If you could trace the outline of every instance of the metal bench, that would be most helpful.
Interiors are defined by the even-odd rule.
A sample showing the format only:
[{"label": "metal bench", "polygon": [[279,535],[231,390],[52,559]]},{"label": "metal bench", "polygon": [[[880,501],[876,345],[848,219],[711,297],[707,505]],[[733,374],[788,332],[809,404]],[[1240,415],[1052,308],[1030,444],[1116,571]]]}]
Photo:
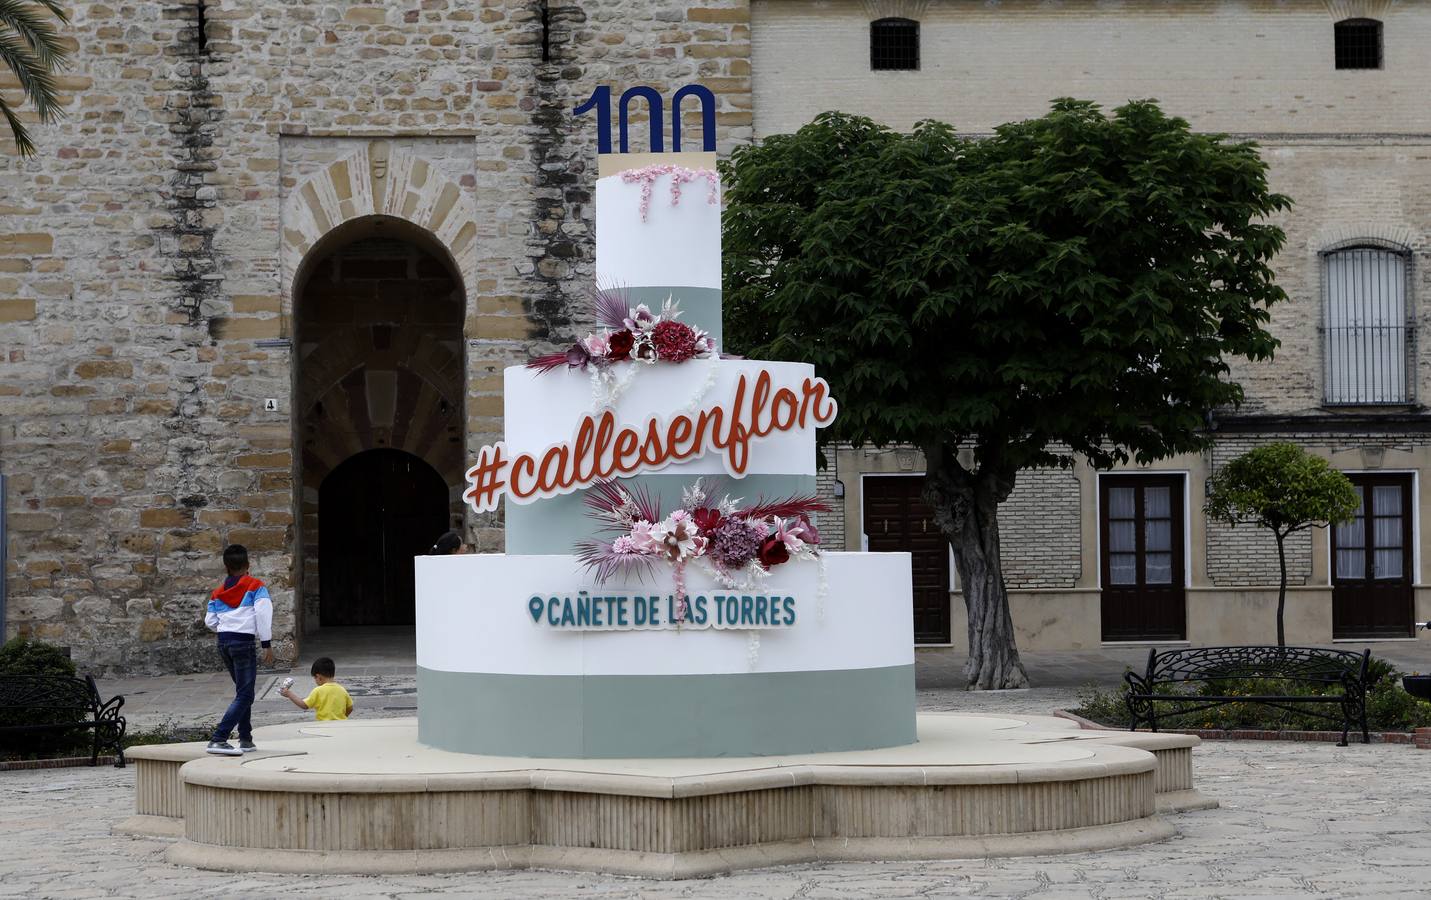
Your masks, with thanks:
[{"label": "metal bench", "polygon": [[[1339,746],[1346,746],[1349,728],[1360,727],[1364,743],[1370,743],[1366,709],[1366,696],[1370,649],[1361,653],[1317,648],[1265,646],[1231,646],[1150,651],[1145,673],[1127,672],[1125,701],[1131,718],[1130,731],[1145,723],[1152,731],[1158,731],[1159,705],[1173,708],[1162,715],[1191,713],[1235,703],[1256,703],[1341,724],[1342,735]],[[1249,679],[1340,687],[1342,692],[1311,695],[1266,693],[1249,695],[1229,694],[1227,682]],[[1184,686],[1202,690],[1204,685],[1213,685],[1208,693],[1193,692]]]},{"label": "metal bench", "polygon": [[125,766],[123,743],[126,721],[119,713],[124,701],[121,695],[102,703],[94,678],[87,674],[83,677],[61,676],[0,675],[0,714],[21,711],[43,711],[72,714],[68,716],[56,715],[54,721],[16,724],[7,724],[0,718],[0,735],[67,732],[77,729],[90,729],[93,733],[91,764],[96,766],[101,749],[111,749],[116,757],[115,767]]}]

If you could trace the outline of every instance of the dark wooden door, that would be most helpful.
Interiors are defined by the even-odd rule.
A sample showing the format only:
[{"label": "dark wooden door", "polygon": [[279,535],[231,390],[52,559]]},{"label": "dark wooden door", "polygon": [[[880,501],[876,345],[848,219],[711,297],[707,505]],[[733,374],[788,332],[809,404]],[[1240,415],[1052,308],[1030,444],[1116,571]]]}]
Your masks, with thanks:
[{"label": "dark wooden door", "polygon": [[1333,597],[1333,638],[1381,638],[1414,636],[1412,477],[1408,474],[1349,475],[1362,502],[1354,520],[1334,527],[1332,535]]},{"label": "dark wooden door", "polygon": [[414,557],[425,553],[446,529],[448,514],[448,487],[434,469],[416,456],[397,450],[377,449],[357,454],[335,468],[322,482],[319,501],[320,587],[320,618],[322,625],[413,625],[415,612]]},{"label": "dark wooden door", "polygon": [[1183,476],[1179,475],[1105,475],[1100,478],[1101,611],[1102,637],[1104,641],[1155,640],[1182,640],[1186,637]]},{"label": "dark wooden door", "polygon": [[932,512],[921,499],[924,478],[920,476],[867,476],[863,482],[863,524],[869,550],[875,552],[906,551],[912,554],[914,636],[916,643],[944,644],[951,643],[949,545],[935,524]]}]

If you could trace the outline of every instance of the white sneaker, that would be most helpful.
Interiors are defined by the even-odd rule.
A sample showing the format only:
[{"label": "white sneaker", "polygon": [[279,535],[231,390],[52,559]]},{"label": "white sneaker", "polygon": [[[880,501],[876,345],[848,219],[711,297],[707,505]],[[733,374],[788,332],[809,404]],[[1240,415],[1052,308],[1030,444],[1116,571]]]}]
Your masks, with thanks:
[{"label": "white sneaker", "polygon": [[243,750],[234,747],[226,741],[210,741],[206,748],[206,752],[210,754],[229,756],[239,756],[243,755]]}]

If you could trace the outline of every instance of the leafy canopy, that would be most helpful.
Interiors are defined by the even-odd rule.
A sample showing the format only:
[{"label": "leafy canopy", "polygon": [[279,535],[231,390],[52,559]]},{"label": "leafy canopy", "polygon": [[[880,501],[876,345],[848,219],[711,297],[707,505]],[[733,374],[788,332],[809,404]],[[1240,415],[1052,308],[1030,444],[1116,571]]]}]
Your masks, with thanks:
[{"label": "leafy canopy", "polygon": [[1286,299],[1269,266],[1285,235],[1264,219],[1291,204],[1270,190],[1255,146],[1191,132],[1186,121],[1166,116],[1153,102],[1133,102],[1107,116],[1093,103],[1062,99],[1042,118],[1002,126],[989,139],[963,139],[946,124],[926,120],[910,134],[895,133],[865,118],[828,112],[798,131],[735,150],[723,172],[727,205],[724,236],[728,341],[751,356],[812,362],[829,381],[842,409],[828,439],[950,448],[973,439],[978,467],[1008,476],[1027,466],[1068,464],[1076,453],[1103,467],[1132,458],[1143,462],[1203,446],[1206,411],[1242,401],[1241,388],[1227,379],[1227,357],[1270,358],[1278,342],[1265,330],[1271,304]]},{"label": "leafy canopy", "polygon": [[1206,507],[1208,515],[1232,525],[1246,521],[1271,529],[1280,537],[1304,528],[1348,521],[1361,504],[1355,488],[1346,476],[1321,459],[1290,443],[1280,442],[1258,447],[1239,456],[1225,465],[1214,477]]}]

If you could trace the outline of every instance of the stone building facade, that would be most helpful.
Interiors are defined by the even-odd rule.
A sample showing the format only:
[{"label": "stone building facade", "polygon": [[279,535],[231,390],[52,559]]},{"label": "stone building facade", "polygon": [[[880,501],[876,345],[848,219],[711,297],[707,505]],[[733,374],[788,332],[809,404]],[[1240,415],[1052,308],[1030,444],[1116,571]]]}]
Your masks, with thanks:
[{"label": "stone building facade", "polygon": [[[715,91],[719,150],[797,127],[825,108],[868,114],[899,128],[935,116],[970,134],[1043,111],[1052,97],[1070,93],[1112,104],[1152,96],[1199,128],[1255,137],[1264,146],[1275,187],[1297,199],[1278,276],[1293,298],[1274,314],[1283,349],[1274,365],[1240,368],[1250,401],[1237,416],[1220,417],[1217,449],[1158,467],[1182,479],[1187,641],[1266,638],[1269,570],[1261,535],[1206,526],[1196,511],[1207,475],[1239,448],[1290,435],[1349,469],[1410,473],[1414,501],[1423,501],[1428,437],[1420,401],[1431,381],[1431,361],[1408,336],[1411,390],[1394,405],[1328,405],[1323,314],[1327,251],[1344,246],[1392,247],[1405,262],[1409,335],[1424,332],[1431,163],[1431,112],[1419,98],[1430,71],[1431,10],[1404,0],[1129,0],[1082,3],[945,0],[413,0],[409,3],[78,0],[73,6],[74,66],[61,77],[67,117],[36,129],[37,159],[0,158],[0,457],[6,530],[4,632],[53,640],[96,671],[167,672],[212,667],[199,613],[225,542],[246,543],[274,594],[279,655],[294,659],[301,641],[324,624],[402,622],[402,583],[374,560],[349,500],[364,486],[393,506],[384,540],[461,524],[480,550],[501,550],[500,522],[462,512],[458,471],[473,449],[501,435],[501,368],[573,337],[591,277],[595,123],[572,114],[597,85],[651,85],[664,95],[695,81]],[[1004,511],[1006,557],[1022,647],[1085,647],[1101,642],[1100,473],[1027,472]],[[869,540],[861,513],[870,477],[918,474],[920,459],[906,450],[831,449],[822,483],[838,508],[826,545],[856,549]],[[1322,531],[1295,545],[1293,639],[1330,639],[1331,547]],[[871,72],[871,23],[896,19],[919,26],[919,69]],[[1344,72],[1333,65],[1335,24],[1354,18],[1379,21],[1382,68]],[[953,584],[943,587],[949,641],[962,642],[962,611]]]},{"label": "stone building facade", "polygon": [[[5,634],[29,634],[69,647],[75,660],[96,670],[183,671],[213,666],[199,610],[221,571],[217,553],[228,541],[247,544],[275,599],[275,637],[282,658],[321,623],[319,503],[324,474],[363,451],[400,453],[409,472],[433,471],[452,492],[465,451],[501,436],[501,367],[570,337],[591,273],[595,124],[571,114],[598,84],[651,84],[664,94],[697,80],[716,92],[718,141],[723,149],[751,139],[749,8],[741,1],[414,0],[408,3],[80,0],[72,5],[73,67],[61,77],[67,117],[36,129],[37,159],[0,158],[0,469],[5,477]],[[479,549],[501,549],[498,523],[474,519],[465,525]],[[445,493],[436,511],[438,535],[459,508]],[[402,511],[433,528],[431,505]],[[363,565],[362,554],[338,552],[337,566]]]}]

